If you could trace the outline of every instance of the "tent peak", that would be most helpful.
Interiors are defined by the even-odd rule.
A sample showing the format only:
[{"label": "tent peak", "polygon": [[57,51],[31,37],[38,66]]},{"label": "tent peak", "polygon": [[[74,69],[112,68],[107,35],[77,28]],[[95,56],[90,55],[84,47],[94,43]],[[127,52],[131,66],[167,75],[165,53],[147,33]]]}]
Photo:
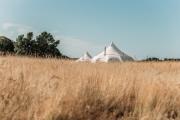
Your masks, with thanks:
[{"label": "tent peak", "polygon": [[84,55],[85,56],[86,56],[90,58],[92,58],[92,57],[88,51],[86,51]]},{"label": "tent peak", "polygon": [[110,46],[114,46],[113,40],[110,44]]},{"label": "tent peak", "polygon": [[77,62],[82,61],[80,62],[84,62],[91,61],[92,57],[89,53],[90,52],[85,52],[83,56],[78,59]]},{"label": "tent peak", "polygon": [[89,54],[88,50],[87,52],[86,50],[85,54]]}]

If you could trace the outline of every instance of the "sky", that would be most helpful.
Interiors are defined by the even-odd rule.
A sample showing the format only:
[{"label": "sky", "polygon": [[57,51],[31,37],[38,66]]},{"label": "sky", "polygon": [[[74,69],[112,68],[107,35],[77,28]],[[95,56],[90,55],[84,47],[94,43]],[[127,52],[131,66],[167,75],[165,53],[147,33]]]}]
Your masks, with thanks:
[{"label": "sky", "polygon": [[173,57],[180,58],[180,0],[0,0],[0,36],[6,36],[14,40],[21,34],[25,34],[31,30],[36,36],[41,32],[46,31],[53,34],[55,38],[61,41],[59,48],[63,53],[71,57],[79,57],[85,53],[83,52],[89,51],[93,57],[104,49],[104,46],[109,45],[113,41],[121,50],[137,59],[142,59],[148,57],[158,57],[162,58],[167,57]]}]

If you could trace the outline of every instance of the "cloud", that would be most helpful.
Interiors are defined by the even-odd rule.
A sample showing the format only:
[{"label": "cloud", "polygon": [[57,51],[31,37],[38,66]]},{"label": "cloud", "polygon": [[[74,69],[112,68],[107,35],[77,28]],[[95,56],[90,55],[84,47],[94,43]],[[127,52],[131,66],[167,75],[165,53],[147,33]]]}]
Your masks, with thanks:
[{"label": "cloud", "polygon": [[5,23],[3,23],[2,26],[3,30],[5,30],[16,29],[18,33],[19,32],[25,32],[29,30],[32,30],[32,27],[25,25],[13,23],[7,22]]},{"label": "cloud", "polygon": [[13,26],[15,26],[11,23],[3,23],[2,25],[2,29],[5,30],[7,30]]},{"label": "cloud", "polygon": [[19,35],[22,34],[26,34],[27,32],[36,31],[30,26],[26,26],[28,25],[19,24],[10,22],[6,22],[4,23],[3,23],[1,27],[1,31],[3,34],[4,35],[13,39]]}]

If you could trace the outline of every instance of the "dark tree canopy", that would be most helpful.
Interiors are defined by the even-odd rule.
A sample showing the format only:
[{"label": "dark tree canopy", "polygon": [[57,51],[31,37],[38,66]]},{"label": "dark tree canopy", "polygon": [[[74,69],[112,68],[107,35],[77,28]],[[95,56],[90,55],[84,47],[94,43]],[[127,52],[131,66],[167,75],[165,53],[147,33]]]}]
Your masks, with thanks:
[{"label": "dark tree canopy", "polygon": [[13,41],[3,36],[0,36],[0,52],[6,52],[10,53],[14,52],[14,48]]},{"label": "dark tree canopy", "polygon": [[16,54],[23,55],[34,55],[36,51],[35,52],[36,46],[36,42],[37,41],[33,40],[33,34],[34,33],[31,32],[27,33],[26,37],[23,36],[25,35],[19,35],[17,39],[16,40],[15,45],[14,43],[15,48],[14,50]]},{"label": "dark tree canopy", "polygon": [[156,57],[148,57],[145,59],[141,61],[162,61],[162,60]]},{"label": "dark tree canopy", "polygon": [[25,35],[19,35],[17,39],[16,40],[15,45],[15,49],[14,49],[16,54],[21,55],[26,55],[46,57],[46,56],[55,57],[61,57],[62,55],[57,47],[60,43],[60,41],[59,40],[55,40],[53,36],[49,33],[45,32],[43,32],[39,35],[35,38],[37,39],[33,39],[33,34],[34,33],[31,32],[27,33],[26,37],[23,36]]},{"label": "dark tree canopy", "polygon": [[61,56],[61,54],[58,48],[57,47],[60,43],[60,41],[59,40],[55,40],[53,36],[49,33],[45,32],[42,33],[36,38],[38,47],[38,52],[39,56],[49,55],[50,56]]}]

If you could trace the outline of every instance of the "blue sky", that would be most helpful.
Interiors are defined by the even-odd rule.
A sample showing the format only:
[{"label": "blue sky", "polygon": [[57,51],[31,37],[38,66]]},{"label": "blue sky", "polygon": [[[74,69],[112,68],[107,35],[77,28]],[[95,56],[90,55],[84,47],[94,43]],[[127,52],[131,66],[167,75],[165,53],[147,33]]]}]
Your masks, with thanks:
[{"label": "blue sky", "polygon": [[32,30],[36,35],[45,30],[52,33],[56,38],[61,40],[60,49],[66,54],[72,57],[80,57],[85,51],[89,51],[93,55],[95,55],[105,48],[103,47],[113,41],[121,50],[138,59],[145,58],[148,56],[167,57],[180,57],[180,0],[0,0],[0,35],[4,35],[12,39],[16,39],[17,35],[25,33]]}]

